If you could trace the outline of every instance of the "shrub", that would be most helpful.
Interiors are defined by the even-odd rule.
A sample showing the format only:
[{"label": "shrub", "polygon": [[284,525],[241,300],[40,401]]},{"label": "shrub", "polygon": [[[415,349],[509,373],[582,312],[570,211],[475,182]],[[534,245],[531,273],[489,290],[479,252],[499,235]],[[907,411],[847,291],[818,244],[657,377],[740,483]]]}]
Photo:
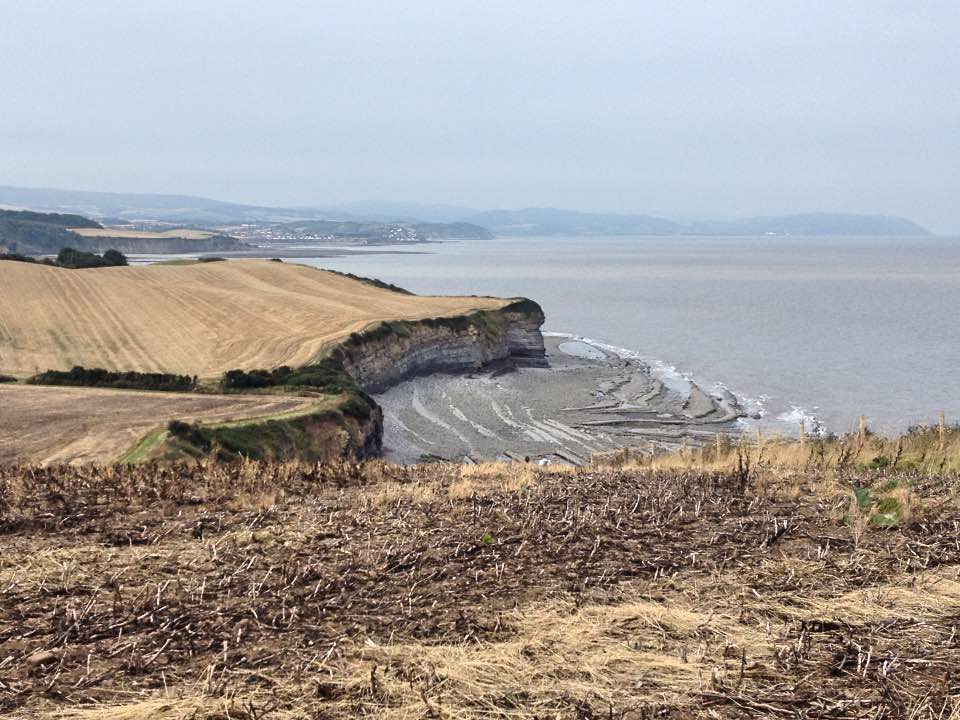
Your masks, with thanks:
[{"label": "shrub", "polygon": [[861,464],[859,468],[866,470],[882,470],[891,467],[892,463],[891,459],[883,455],[876,456],[869,463]]},{"label": "shrub", "polygon": [[327,269],[327,271],[345,277],[382,289],[400,294],[409,295],[415,294],[401,287],[377,279],[361,276],[351,273]]},{"label": "shrub", "polygon": [[171,420],[168,424],[167,429],[173,436],[197,448],[205,453],[211,449],[211,442],[208,436],[198,425],[192,424],[177,420]]},{"label": "shrub", "polygon": [[5,261],[10,261],[32,263],[38,262],[36,258],[31,257],[12,252],[4,252],[0,254],[0,260]]},{"label": "shrub", "polygon": [[128,262],[126,256],[118,250],[113,249],[109,249],[103,253],[103,259],[108,266],[127,266]]},{"label": "shrub", "polygon": [[28,384],[103,387],[119,389],[130,389],[160,391],[190,391],[195,388],[197,381],[196,377],[163,373],[115,372],[100,368],[85,368],[81,366],[75,366],[69,371],[48,370],[28,378]]},{"label": "shrub", "polygon": [[344,369],[340,362],[330,357],[317,364],[293,369],[288,366],[281,366],[272,370],[258,369],[246,371],[238,369],[229,370],[221,377],[221,388],[225,391],[242,391],[248,389],[259,389],[272,387],[303,388],[315,389],[326,394],[335,394],[359,392],[353,379]]},{"label": "shrub", "polygon": [[126,257],[117,250],[109,249],[101,256],[91,252],[80,251],[70,247],[66,247],[61,249],[56,258],[56,264],[61,267],[73,269],[81,269],[102,267],[123,266],[128,264]]}]

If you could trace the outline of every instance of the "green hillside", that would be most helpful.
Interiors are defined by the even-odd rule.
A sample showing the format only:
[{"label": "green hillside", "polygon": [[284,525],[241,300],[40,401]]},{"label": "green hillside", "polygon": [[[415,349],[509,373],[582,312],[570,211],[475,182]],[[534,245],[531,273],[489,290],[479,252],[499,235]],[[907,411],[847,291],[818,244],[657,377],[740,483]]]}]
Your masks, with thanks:
[{"label": "green hillside", "polygon": [[101,229],[101,224],[79,215],[53,213],[49,214],[25,211],[0,210],[0,251],[23,253],[57,253],[62,247],[83,245],[82,239],[69,228],[82,228]]}]

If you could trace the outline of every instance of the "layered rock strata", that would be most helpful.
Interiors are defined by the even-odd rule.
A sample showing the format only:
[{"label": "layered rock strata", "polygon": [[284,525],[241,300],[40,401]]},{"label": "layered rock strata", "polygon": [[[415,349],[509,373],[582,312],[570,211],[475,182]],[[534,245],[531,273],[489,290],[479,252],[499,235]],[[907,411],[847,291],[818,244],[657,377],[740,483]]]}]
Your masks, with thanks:
[{"label": "layered rock strata", "polygon": [[465,315],[410,321],[383,322],[361,333],[354,333],[330,352],[366,393],[380,393],[406,379],[440,372],[451,373],[476,370],[499,361],[514,360],[541,365],[545,354],[544,341],[540,329],[544,321],[543,311],[536,302],[519,298],[498,310],[480,310]]}]

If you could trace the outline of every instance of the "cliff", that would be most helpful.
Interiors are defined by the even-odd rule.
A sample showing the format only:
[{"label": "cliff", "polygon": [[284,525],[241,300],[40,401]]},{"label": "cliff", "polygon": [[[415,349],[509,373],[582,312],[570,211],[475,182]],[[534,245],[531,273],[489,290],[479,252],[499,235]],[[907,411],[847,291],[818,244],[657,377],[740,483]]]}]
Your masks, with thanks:
[{"label": "cliff", "polygon": [[541,307],[531,300],[518,299],[497,310],[481,310],[460,316],[432,318],[416,321],[395,321],[379,323],[361,333],[354,333],[330,351],[330,357],[339,362],[362,390],[371,393],[380,392],[407,378],[438,372],[459,372],[476,370],[494,362],[515,359],[537,362],[546,354],[540,329],[545,319]]},{"label": "cliff", "polygon": [[124,456],[124,461],[198,459],[214,456],[227,461],[241,456],[257,459],[296,459],[327,462],[341,458],[364,458],[378,456],[382,447],[383,411],[367,393],[378,393],[407,378],[439,372],[459,372],[477,370],[493,362],[513,360],[540,363],[546,353],[540,328],[546,318],[537,302],[519,298],[498,309],[412,321],[383,321],[334,345],[308,368],[322,368],[331,390],[336,385],[339,394],[329,403],[306,412],[272,418],[207,425],[192,425],[177,422],[146,437]]},{"label": "cliff", "polygon": [[121,463],[194,461],[210,458],[228,462],[244,457],[252,459],[301,460],[312,462],[331,462],[343,459],[361,459],[379,456],[382,448],[383,422],[382,410],[366,395],[348,395],[320,400],[304,411],[281,413],[271,417],[208,424],[190,423],[175,420],[148,433],[118,459]]}]

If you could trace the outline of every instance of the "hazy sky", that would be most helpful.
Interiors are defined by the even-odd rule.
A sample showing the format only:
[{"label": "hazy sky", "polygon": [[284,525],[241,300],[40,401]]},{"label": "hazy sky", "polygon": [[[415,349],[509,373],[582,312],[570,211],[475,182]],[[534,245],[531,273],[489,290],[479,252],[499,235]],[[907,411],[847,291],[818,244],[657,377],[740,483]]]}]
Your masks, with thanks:
[{"label": "hazy sky", "polygon": [[328,204],[357,200],[444,202],[483,208],[540,205],[691,216],[726,216],[820,210],[904,214],[940,232],[960,233],[960,1],[886,0],[709,1],[495,0],[312,1],[304,0],[0,0],[0,184],[120,191],[185,193],[263,204]]}]

